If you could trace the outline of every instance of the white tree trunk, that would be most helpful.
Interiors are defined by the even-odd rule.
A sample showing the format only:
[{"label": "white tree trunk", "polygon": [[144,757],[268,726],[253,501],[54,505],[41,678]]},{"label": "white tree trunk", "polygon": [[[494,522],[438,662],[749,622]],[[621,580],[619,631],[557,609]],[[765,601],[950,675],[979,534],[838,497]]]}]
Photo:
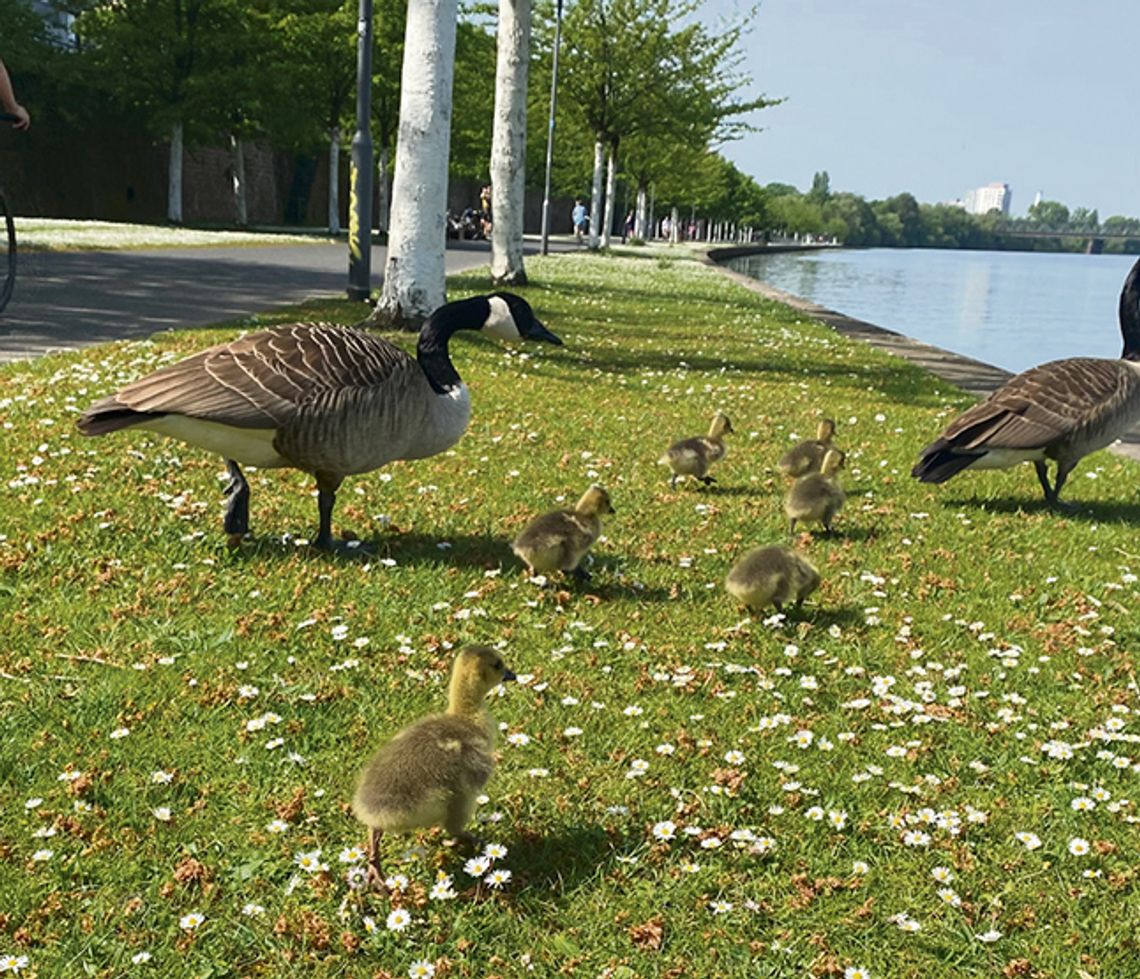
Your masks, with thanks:
[{"label": "white tree trunk", "polygon": [[603,248],[610,248],[614,215],[614,201],[616,194],[616,148],[611,145],[608,152],[607,159],[606,189],[601,236],[601,244]]},{"label": "white tree trunk", "polygon": [[416,0],[408,5],[401,85],[401,101],[388,247],[382,292],[373,319],[386,324],[414,325],[444,303],[446,295],[445,266],[446,216],[457,0]]},{"label": "white tree trunk", "polygon": [[599,246],[599,236],[598,232],[602,207],[602,191],[603,173],[605,161],[605,147],[603,141],[599,138],[595,141],[594,154],[594,161],[589,230],[589,249],[596,250]]},{"label": "white tree trunk", "polygon": [[649,237],[647,228],[648,218],[648,197],[646,187],[642,185],[637,187],[635,210],[635,235],[644,241]]},{"label": "white tree trunk", "polygon": [[387,145],[383,145],[379,148],[378,159],[378,171],[377,188],[378,208],[377,229],[381,232],[387,232],[389,227],[389,214],[390,206],[388,166],[389,162]]},{"label": "white tree trunk", "polygon": [[240,227],[246,227],[248,223],[248,198],[245,169],[244,142],[241,137],[231,133],[230,137],[231,147],[232,175],[232,184],[236,223]]},{"label": "white tree trunk", "polygon": [[679,212],[675,206],[671,212],[671,227],[670,240],[672,244],[677,244],[680,239]]},{"label": "white tree trunk", "polygon": [[170,222],[177,224],[181,224],[183,220],[182,193],[183,155],[183,123],[179,121],[172,124],[170,135],[170,140],[168,164],[168,208],[167,215]]},{"label": "white tree trunk", "polygon": [[341,231],[339,200],[339,166],[340,144],[340,126],[332,126],[329,131],[328,176],[328,234],[337,235]]},{"label": "white tree trunk", "polygon": [[497,285],[524,284],[526,280],[523,255],[527,86],[531,24],[531,0],[499,0],[495,105],[490,170],[492,188],[491,279]]}]

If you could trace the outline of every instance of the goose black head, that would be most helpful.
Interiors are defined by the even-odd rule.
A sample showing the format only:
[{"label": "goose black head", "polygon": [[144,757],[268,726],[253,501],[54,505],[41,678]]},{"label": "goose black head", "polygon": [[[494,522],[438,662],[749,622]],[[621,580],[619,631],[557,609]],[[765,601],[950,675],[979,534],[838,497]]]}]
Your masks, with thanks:
[{"label": "goose black head", "polygon": [[537,319],[531,306],[526,300],[515,294],[507,292],[497,292],[486,296],[490,309],[489,314],[481,329],[485,333],[498,339],[505,340],[527,339],[538,340],[556,345],[562,345],[561,339],[550,331]]},{"label": "goose black head", "polygon": [[1120,326],[1124,343],[1122,359],[1140,362],[1140,259],[1131,268],[1120,295],[1119,310]]}]

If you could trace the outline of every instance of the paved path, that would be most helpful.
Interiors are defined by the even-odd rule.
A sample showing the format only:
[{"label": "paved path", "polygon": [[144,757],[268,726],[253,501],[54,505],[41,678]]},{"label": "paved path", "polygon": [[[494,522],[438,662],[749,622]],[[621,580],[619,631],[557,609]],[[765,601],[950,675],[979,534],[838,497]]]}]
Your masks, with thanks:
[{"label": "paved path", "polygon": [[[54,350],[70,349],[111,340],[143,337],[165,329],[200,327],[320,296],[344,296],[347,284],[347,245],[343,242],[255,247],[207,247],[132,251],[22,252],[15,295],[0,317],[0,362],[30,358]],[[489,263],[489,242],[450,242],[445,256],[448,274]],[[375,245],[372,254],[373,283],[378,287],[387,249]],[[537,252],[537,243],[527,241],[526,252]],[[552,243],[552,250],[568,247],[564,242]]]}]

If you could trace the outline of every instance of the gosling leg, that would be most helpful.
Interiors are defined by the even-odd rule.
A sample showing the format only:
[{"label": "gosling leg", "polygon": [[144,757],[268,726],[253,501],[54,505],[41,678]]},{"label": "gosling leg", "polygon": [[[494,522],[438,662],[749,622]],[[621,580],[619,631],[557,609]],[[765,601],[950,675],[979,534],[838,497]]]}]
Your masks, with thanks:
[{"label": "gosling leg", "polygon": [[230,478],[225,491],[227,500],[223,526],[225,533],[229,536],[231,544],[236,545],[249,529],[249,498],[250,492],[248,484],[236,461],[227,458],[226,463],[227,472]]},{"label": "gosling leg", "polygon": [[367,883],[371,890],[385,891],[384,879],[379,866],[379,841],[383,831],[377,828],[370,828],[368,848],[368,862]]}]

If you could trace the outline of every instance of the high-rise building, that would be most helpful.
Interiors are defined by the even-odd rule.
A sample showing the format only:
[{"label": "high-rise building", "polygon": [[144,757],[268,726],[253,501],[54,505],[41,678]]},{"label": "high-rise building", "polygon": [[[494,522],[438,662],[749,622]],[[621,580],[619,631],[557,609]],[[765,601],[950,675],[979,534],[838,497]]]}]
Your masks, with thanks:
[{"label": "high-rise building", "polygon": [[986,214],[995,209],[1005,215],[1009,215],[1011,200],[1011,190],[1008,184],[1000,183],[992,183],[985,186],[966,192],[965,205],[967,211],[972,214]]}]

